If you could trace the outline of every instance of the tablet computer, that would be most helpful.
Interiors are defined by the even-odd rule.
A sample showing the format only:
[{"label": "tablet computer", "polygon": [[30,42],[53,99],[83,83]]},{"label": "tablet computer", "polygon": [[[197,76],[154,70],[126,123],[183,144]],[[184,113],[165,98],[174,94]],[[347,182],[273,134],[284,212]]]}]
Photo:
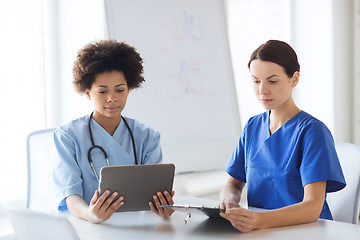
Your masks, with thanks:
[{"label": "tablet computer", "polygon": [[117,211],[117,212],[150,210],[149,203],[150,201],[154,203],[153,196],[158,192],[168,191],[171,195],[172,191],[175,168],[174,164],[154,164],[150,165],[115,166],[113,166],[100,168],[99,191],[100,195],[104,193],[108,189],[112,193],[116,191],[120,194],[118,196],[124,196],[124,204]]},{"label": "tablet computer", "polygon": [[220,212],[224,212],[224,209],[216,208],[201,206],[197,206],[181,205],[177,205],[173,204],[175,205],[160,205],[165,208],[170,208],[174,210],[186,212],[191,214],[196,213],[201,213],[206,215],[211,218],[221,218],[220,213]]}]

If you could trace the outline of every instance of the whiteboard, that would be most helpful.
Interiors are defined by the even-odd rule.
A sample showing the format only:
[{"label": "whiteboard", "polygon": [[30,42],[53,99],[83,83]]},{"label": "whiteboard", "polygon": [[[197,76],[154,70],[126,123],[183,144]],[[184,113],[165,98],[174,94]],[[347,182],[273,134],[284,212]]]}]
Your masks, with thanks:
[{"label": "whiteboard", "polygon": [[159,131],[161,135],[161,143],[164,163],[175,163],[177,173],[223,169],[232,153],[241,132],[240,120],[226,28],[225,14],[222,1],[216,0],[153,0],[149,1],[139,0],[105,0],[105,5],[109,37],[119,41],[123,41],[136,48],[144,60],[144,76],[146,81],[141,88],[131,91],[123,115],[134,118]]}]

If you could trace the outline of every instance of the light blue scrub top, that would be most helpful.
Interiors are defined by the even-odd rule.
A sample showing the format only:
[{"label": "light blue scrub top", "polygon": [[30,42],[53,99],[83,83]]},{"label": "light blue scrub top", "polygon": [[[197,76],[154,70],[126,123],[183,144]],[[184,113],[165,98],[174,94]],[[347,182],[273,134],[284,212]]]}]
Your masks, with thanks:
[{"label": "light blue scrub top", "polygon": [[[326,192],[334,192],[343,189],[346,185],[345,181],[335,148],[334,141],[330,132],[326,126],[320,121],[303,111],[299,113],[287,122],[273,134],[270,136],[269,123],[269,111],[250,118],[246,125],[238,143],[227,165],[226,170],[230,176],[242,182],[247,183],[247,194],[249,206],[270,209],[275,209],[294,204],[302,201],[304,193],[304,186],[310,183],[321,181],[327,181]],[[326,200],[319,218],[332,219],[332,216]]]},{"label": "light blue scrub top", "polygon": [[[65,198],[71,195],[79,195],[89,204],[92,197],[96,189],[98,189],[98,181],[88,161],[88,150],[92,145],[88,129],[89,115],[87,115],[78,119],[74,120],[55,130],[54,135],[54,139],[56,147],[60,155],[60,159],[56,163],[53,173],[58,195],[59,204],[58,209],[61,211],[67,210]],[[95,144],[103,147],[108,155],[110,166],[135,165],[131,136],[123,120],[121,121],[112,137],[96,121],[91,119],[91,128]],[[134,136],[137,157],[140,164],[157,164],[162,162],[162,153],[160,145],[160,133],[133,119],[125,118],[130,127]],[[100,169],[107,165],[104,155],[98,148],[92,151],[92,158],[95,170],[100,178]]]}]

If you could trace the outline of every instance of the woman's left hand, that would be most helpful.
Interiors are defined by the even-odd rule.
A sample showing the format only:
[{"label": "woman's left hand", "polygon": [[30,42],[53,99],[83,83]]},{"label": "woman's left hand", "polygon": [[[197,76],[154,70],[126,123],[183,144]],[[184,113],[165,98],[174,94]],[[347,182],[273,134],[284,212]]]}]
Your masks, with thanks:
[{"label": "woman's left hand", "polygon": [[258,212],[250,210],[243,208],[227,208],[225,212],[219,214],[221,215],[221,216],[231,222],[232,225],[237,229],[242,232],[246,233],[252,231],[252,230],[261,228],[261,212]]},{"label": "woman's left hand", "polygon": [[150,209],[157,215],[165,218],[171,216],[174,211],[174,210],[166,208],[161,207],[161,205],[172,205],[174,204],[173,197],[175,193],[175,191],[172,191],[172,196],[166,191],[165,190],[163,195],[161,192],[159,192],[153,196],[154,201],[156,206],[151,202],[149,202]]}]

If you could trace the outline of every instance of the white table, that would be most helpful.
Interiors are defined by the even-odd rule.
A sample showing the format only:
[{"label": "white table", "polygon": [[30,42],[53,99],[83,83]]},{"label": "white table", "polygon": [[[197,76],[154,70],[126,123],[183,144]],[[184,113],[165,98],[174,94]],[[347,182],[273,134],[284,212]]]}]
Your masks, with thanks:
[{"label": "white table", "polygon": [[[195,239],[274,239],[278,240],[285,239],[307,239],[336,240],[341,239],[352,240],[360,240],[360,226],[351,224],[325,220],[320,220],[314,223],[261,230],[256,230],[249,233],[242,233],[232,227],[230,223],[222,219],[212,220],[201,214],[193,214],[187,224],[183,223],[187,213],[181,212],[176,212],[167,220],[159,217],[149,211],[133,212],[115,213],[107,222],[100,224],[92,224],[86,221],[70,216],[67,216],[79,234],[81,239],[154,239],[158,240],[165,239]],[[208,206],[213,206],[214,201],[210,201],[189,197],[191,198],[178,198],[175,203],[182,203],[195,204],[199,205],[199,201]]]},{"label": "white table", "polygon": [[75,227],[81,239],[155,239],[159,240],[164,239],[240,239],[272,239],[276,240],[287,239],[311,239],[332,240],[344,239],[348,240],[355,239],[360,240],[360,226],[351,224],[325,220],[319,220],[318,222],[287,227],[276,228],[261,230],[256,230],[249,233],[242,233],[233,228],[228,222],[219,222],[210,220],[203,216],[194,214],[189,220],[187,224],[184,223],[185,213],[177,212],[168,220],[161,219],[150,212],[130,212],[126,213],[117,213],[110,218],[106,223],[95,225],[83,220],[78,219],[73,217],[69,217],[71,222]]},{"label": "white table", "polygon": [[[340,239],[353,240],[360,240],[360,225],[351,224],[325,220],[320,220],[314,223],[260,230],[255,230],[249,233],[242,233],[232,227],[230,223],[223,219],[212,220],[201,214],[193,214],[186,225],[183,221],[187,217],[185,212],[176,212],[167,220],[157,216],[153,213],[149,211],[143,211],[141,212],[131,212],[115,213],[107,222],[100,224],[93,224],[81,219],[76,218],[69,214],[64,214],[72,223],[81,239],[124,239],[128,240],[137,239],[145,240],[152,239],[160,240],[179,239],[193,240],[212,239],[267,239],[271,240],[294,239],[306,239],[336,240]],[[216,201],[191,197],[182,197],[174,200],[178,204],[203,205],[211,207],[217,205]],[[17,239],[9,223],[0,228],[0,239]]]}]

